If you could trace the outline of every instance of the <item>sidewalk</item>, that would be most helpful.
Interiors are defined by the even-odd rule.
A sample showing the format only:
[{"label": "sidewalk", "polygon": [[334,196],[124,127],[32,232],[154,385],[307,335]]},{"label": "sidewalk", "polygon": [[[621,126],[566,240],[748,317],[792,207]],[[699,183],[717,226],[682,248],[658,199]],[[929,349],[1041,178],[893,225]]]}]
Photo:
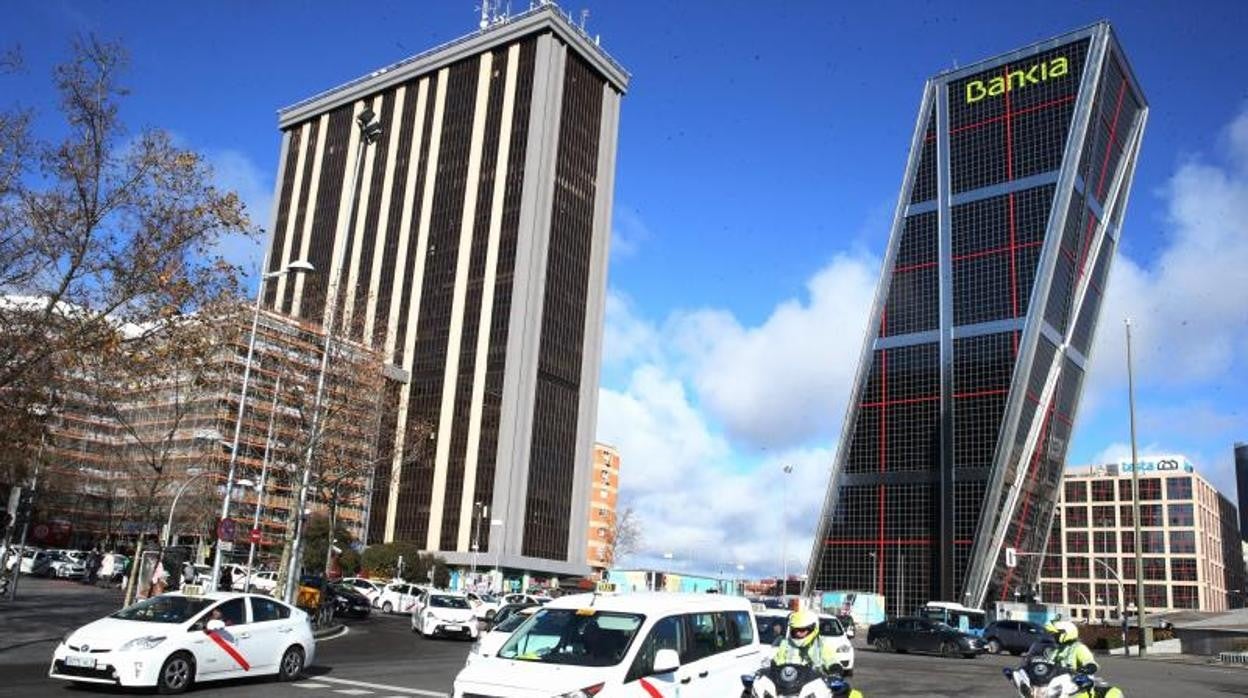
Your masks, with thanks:
[{"label": "sidewalk", "polygon": [[17,600],[0,602],[0,626],[5,630],[0,637],[0,664],[7,664],[19,659],[26,661],[33,652],[41,657],[50,656],[52,645],[70,631],[121,608],[123,595],[120,589],[108,589],[93,587],[73,581],[37,578],[23,576],[18,585]]}]

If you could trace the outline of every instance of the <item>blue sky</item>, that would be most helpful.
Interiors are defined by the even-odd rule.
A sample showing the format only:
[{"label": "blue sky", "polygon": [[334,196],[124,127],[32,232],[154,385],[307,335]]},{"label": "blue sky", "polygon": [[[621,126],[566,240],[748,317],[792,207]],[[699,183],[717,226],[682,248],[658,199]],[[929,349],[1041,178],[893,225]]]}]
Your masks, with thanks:
[{"label": "blue sky", "polygon": [[[1153,108],[1070,459],[1075,464],[1119,455],[1128,439],[1120,319],[1130,313],[1138,323],[1140,446],[1150,451],[1185,452],[1232,500],[1231,443],[1248,439],[1248,366],[1248,56],[1240,49],[1248,11],[1243,2],[1203,3],[1198,13],[1185,3],[965,3],[877,2],[869,3],[585,2],[565,9],[590,8],[588,28],[634,76],[623,104],[599,434],[624,452],[624,500],[641,514],[648,544],[639,562],[670,551],[678,567],[709,570],[740,560],[755,574],[773,572],[783,558],[776,545],[789,530],[791,567],[804,563],[836,442],[924,79],[931,74],[1106,18],[1113,22]],[[0,79],[6,99],[47,110],[52,104],[48,75],[76,32],[124,40],[132,55],[125,115],[130,124],[164,127],[213,158],[222,183],[235,187],[266,224],[278,147],[275,109],[476,28],[473,0],[369,3],[370,10],[317,2],[76,3],[53,0],[10,6],[0,44],[21,44],[26,72]],[[779,467],[795,464],[783,506]],[[231,249],[237,260],[259,257],[256,247]]]}]

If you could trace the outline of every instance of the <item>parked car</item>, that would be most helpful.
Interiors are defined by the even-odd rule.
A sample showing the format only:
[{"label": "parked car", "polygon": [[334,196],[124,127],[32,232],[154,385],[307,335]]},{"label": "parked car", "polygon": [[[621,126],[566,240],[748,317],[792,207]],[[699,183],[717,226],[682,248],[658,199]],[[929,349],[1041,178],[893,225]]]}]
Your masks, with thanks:
[{"label": "parked car", "polygon": [[248,591],[270,594],[276,589],[277,579],[277,571],[260,571],[258,572],[253,572],[248,583],[249,587]]},{"label": "parked car", "polygon": [[508,594],[503,597],[504,604],[528,603],[533,604],[544,604],[549,603],[552,599],[547,596],[519,593]]},{"label": "parked car", "polygon": [[420,592],[420,587],[403,582],[395,582],[387,585],[375,601],[374,605],[386,613],[410,613],[417,602],[417,596]]},{"label": "parked car", "polygon": [[[181,693],[195,683],[223,679],[234,679],[268,674],[284,681],[293,681],[314,658],[316,645],[306,614],[272,598],[220,591],[196,597],[177,592],[152,597],[72,631],[56,646],[48,674],[51,678],[74,682],[129,687],[155,687],[160,694]],[[241,654],[234,646],[244,647]]]},{"label": "parked car", "polygon": [[461,670],[453,685],[453,697],[479,695],[508,696],[591,695],[654,695],[678,687],[681,698],[721,698],[741,695],[741,675],[754,673],[771,650],[759,644],[749,602],[743,598],[719,594],[640,593],[617,595],[580,594],[561,597],[541,607],[508,638],[495,656],[478,658]]},{"label": "parked car", "polygon": [[357,591],[367,597],[372,605],[376,607],[376,602],[383,592],[385,585],[382,581],[357,577],[347,577],[340,580],[345,584],[349,585]]},{"label": "parked car", "polygon": [[27,548],[23,551],[21,560],[20,573],[35,576],[51,576],[51,568],[52,558],[46,551],[31,548]]},{"label": "parked car", "polygon": [[87,574],[84,562],[70,555],[68,551],[58,551],[49,551],[49,576],[65,579],[82,579]]},{"label": "parked car", "polygon": [[494,616],[503,604],[501,599],[491,594],[485,593],[479,593],[471,591],[464,593],[474,608],[474,613],[477,618],[488,621],[492,620]]},{"label": "parked car", "polygon": [[1006,652],[1016,655],[1020,655],[1030,649],[1033,644],[1047,640],[1049,636],[1040,625],[1026,621],[1001,620],[989,624],[984,630],[984,643],[986,651],[991,654]]},{"label": "parked car", "polygon": [[494,615],[491,620],[486,623],[488,627],[493,628],[526,609],[538,607],[540,604],[530,603],[519,603],[517,604],[504,604]]},{"label": "parked car", "polygon": [[534,605],[521,608],[500,622],[496,623],[472,646],[466,661],[468,665],[477,659],[494,656],[510,636],[541,607]]},{"label": "parked car", "polygon": [[943,623],[922,618],[904,617],[884,621],[870,626],[868,630],[867,642],[878,651],[907,652],[911,651],[939,653],[946,656],[958,655],[972,659],[984,650],[980,639]]},{"label": "parked car", "polygon": [[368,618],[372,609],[371,601],[351,585],[339,582],[328,585],[334,607],[334,616]]},{"label": "parked car", "polygon": [[418,612],[413,612],[411,616],[411,629],[427,638],[439,635],[453,635],[475,639],[479,636],[479,626],[471,605],[464,594],[449,592],[430,591],[424,607]]}]

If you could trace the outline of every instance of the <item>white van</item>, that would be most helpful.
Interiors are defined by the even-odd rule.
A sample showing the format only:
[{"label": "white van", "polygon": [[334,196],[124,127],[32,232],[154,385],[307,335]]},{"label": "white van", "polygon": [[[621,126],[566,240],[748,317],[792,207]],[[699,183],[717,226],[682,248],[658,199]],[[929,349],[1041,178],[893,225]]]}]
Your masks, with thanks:
[{"label": "white van", "polygon": [[740,675],[754,673],[768,653],[759,643],[750,604],[745,598],[709,594],[640,593],[616,596],[584,594],[559,598],[542,607],[507,640],[494,657],[481,657],[464,668],[454,680],[454,698],[547,698],[558,695],[612,698],[658,695],[668,698],[718,698],[741,695]]}]

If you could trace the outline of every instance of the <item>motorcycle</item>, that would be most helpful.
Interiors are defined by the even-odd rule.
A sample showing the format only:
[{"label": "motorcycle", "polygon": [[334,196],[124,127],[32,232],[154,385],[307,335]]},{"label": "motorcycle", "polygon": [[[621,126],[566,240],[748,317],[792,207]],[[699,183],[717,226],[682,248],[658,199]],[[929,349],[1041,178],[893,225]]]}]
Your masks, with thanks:
[{"label": "motorcycle", "polygon": [[752,675],[747,674],[740,677],[744,688],[741,698],[762,698],[767,695],[776,698],[863,698],[863,694],[849,685],[842,677],[840,666],[833,667],[829,675],[813,667],[801,664],[784,664],[774,665],[768,664]]},{"label": "motorcycle", "polygon": [[1022,666],[1016,669],[1006,667],[1002,669],[1004,677],[1017,689],[1020,698],[1123,698],[1123,692],[1090,675],[1072,672],[1042,655],[1037,654],[1026,657]]}]

